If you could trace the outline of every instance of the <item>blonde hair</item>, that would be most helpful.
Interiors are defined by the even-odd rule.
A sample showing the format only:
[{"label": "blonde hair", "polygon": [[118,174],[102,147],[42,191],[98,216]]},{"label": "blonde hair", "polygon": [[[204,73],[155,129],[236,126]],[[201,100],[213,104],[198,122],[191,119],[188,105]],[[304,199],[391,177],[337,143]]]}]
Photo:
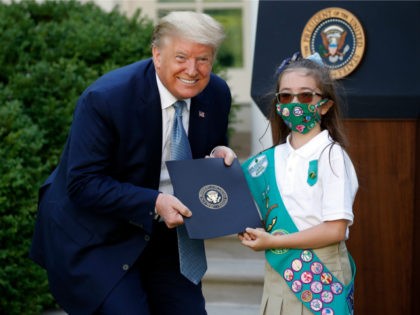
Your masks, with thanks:
[{"label": "blonde hair", "polygon": [[190,11],[173,11],[161,19],[155,28],[152,37],[152,46],[161,47],[165,38],[178,36],[184,38],[193,42],[210,46],[214,49],[214,53],[215,55],[225,36],[224,30],[221,24],[207,14]]}]

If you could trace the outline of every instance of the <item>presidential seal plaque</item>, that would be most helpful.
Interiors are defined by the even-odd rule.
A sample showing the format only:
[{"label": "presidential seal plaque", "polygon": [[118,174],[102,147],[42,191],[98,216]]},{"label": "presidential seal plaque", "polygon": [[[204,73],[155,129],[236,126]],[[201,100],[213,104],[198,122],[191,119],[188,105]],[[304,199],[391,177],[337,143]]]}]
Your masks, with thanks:
[{"label": "presidential seal plaque", "polygon": [[311,17],[305,26],[301,38],[301,54],[305,58],[314,53],[318,52],[322,59],[325,66],[329,68],[333,78],[338,79],[345,77],[355,70],[360,63],[362,59],[366,45],[364,31],[362,26],[358,19],[350,12],[341,8],[334,7],[321,10]]},{"label": "presidential seal plaque", "polygon": [[200,189],[199,194],[199,199],[202,204],[203,205],[208,208],[213,209],[220,209],[224,207],[227,203],[228,201],[228,196],[225,190],[221,187],[217,185],[205,185]]}]

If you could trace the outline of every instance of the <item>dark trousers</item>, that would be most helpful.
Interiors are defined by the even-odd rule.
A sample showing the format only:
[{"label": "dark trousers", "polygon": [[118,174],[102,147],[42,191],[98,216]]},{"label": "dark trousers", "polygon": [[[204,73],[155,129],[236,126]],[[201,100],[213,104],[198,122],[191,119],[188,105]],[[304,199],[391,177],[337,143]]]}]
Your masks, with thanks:
[{"label": "dark trousers", "polygon": [[155,224],[150,243],[135,265],[131,268],[118,284],[110,293],[95,315],[206,315],[205,306],[205,302],[201,288],[201,283],[195,285],[187,279],[180,273],[176,232],[176,229],[169,229],[162,223],[155,222]]}]

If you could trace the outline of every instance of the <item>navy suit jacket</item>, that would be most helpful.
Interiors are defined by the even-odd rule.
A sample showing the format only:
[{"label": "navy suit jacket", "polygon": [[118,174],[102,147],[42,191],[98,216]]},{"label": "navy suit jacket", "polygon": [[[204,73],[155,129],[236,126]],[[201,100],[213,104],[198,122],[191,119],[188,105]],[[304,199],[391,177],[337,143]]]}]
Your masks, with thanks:
[{"label": "navy suit jacket", "polygon": [[[147,59],[110,72],[101,77],[84,91],[77,104],[71,129],[59,164],[40,189],[38,213],[30,255],[32,259],[47,270],[51,290],[58,303],[70,314],[88,314],[97,308],[113,287],[140,255],[149,241],[153,223],[155,202],[158,194],[162,148],[162,111],[153,62]],[[191,99],[189,138],[194,158],[201,158],[208,154],[215,146],[228,144],[226,138],[231,99],[230,91],[225,81],[212,74],[208,86],[197,96]]]}]

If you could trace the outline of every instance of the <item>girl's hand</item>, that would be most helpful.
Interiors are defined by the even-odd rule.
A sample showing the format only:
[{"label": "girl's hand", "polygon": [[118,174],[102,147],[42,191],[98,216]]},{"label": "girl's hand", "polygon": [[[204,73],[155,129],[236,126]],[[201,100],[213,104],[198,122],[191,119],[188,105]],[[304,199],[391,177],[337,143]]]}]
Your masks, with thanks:
[{"label": "girl's hand", "polygon": [[249,240],[247,241],[253,240],[252,235],[246,232],[243,232],[238,234],[238,238],[242,241],[245,240]]},{"label": "girl's hand", "polygon": [[240,235],[239,237],[243,245],[244,245],[256,251],[259,251],[264,250],[270,248],[270,241],[273,236],[266,232],[264,229],[260,228],[256,229],[250,228],[246,228],[246,232],[242,233],[242,238]]}]

